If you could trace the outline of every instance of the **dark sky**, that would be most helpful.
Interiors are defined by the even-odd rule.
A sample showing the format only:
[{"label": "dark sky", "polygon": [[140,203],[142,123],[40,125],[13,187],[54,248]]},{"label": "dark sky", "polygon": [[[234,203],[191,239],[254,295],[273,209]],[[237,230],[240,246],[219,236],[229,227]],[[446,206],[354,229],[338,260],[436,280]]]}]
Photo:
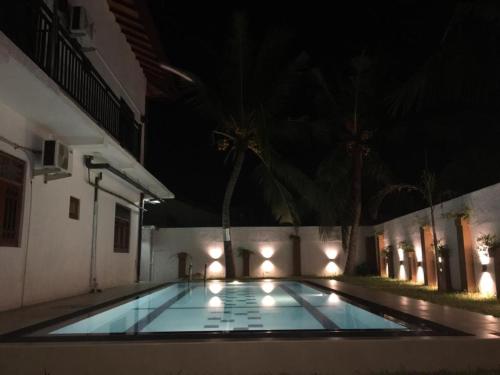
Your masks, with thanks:
[{"label": "dark sky", "polygon": [[[403,80],[420,67],[436,51],[458,1],[438,0],[349,1],[284,3],[272,6],[267,3],[253,2],[251,6],[229,5],[219,9],[194,2],[185,4],[181,7],[168,0],[152,0],[150,5],[168,57],[173,65],[202,76],[217,68],[208,51],[222,54],[231,28],[231,17],[234,11],[244,11],[248,17],[250,34],[257,40],[273,29],[287,29],[294,35],[294,47],[298,51],[307,51],[313,65],[326,72],[363,51],[385,62],[387,71],[393,80]],[[431,167],[439,176],[444,175],[446,182],[457,195],[499,181],[500,175],[496,166],[500,158],[497,149],[499,116],[496,106],[451,106],[438,111],[411,114],[397,119],[389,118],[375,138],[375,147],[398,181],[416,183],[425,164],[425,154]],[[149,130],[147,142],[147,165],[179,198],[215,212],[219,212],[231,164],[224,164],[225,155],[217,151],[212,141],[212,130],[216,127],[179,100],[151,101],[148,106]],[[272,219],[251,176],[256,161],[250,158],[246,163],[234,196],[235,219],[238,224],[273,224]],[[388,217],[423,206],[417,198],[400,198],[387,205],[382,215]],[[316,161],[312,155],[301,155],[304,172],[313,175]]]}]

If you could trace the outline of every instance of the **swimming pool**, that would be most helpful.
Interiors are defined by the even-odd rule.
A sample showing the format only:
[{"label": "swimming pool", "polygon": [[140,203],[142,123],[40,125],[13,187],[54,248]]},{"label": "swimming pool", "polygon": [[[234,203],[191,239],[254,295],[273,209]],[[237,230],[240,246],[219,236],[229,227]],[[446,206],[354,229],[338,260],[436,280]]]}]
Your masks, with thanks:
[{"label": "swimming pool", "polygon": [[379,307],[363,305],[349,297],[313,284],[307,284],[297,281],[263,280],[259,281],[236,281],[230,282],[218,281],[183,283],[174,283],[130,299],[67,319],[60,319],[34,328],[29,332],[23,331],[22,336],[26,338],[63,339],[99,339],[172,337],[177,338],[212,337],[307,336],[391,336],[425,334],[438,334],[443,332],[422,322],[408,321],[386,313]]}]

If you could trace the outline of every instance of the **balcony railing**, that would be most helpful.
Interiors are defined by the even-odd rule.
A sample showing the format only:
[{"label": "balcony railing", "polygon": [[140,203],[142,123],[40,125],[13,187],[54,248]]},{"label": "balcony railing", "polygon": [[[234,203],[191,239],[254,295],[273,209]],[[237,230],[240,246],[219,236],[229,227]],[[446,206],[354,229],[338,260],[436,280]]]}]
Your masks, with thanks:
[{"label": "balcony railing", "polygon": [[110,88],[85,55],[79,43],[66,30],[42,0],[17,0],[15,1],[0,1],[0,29],[44,71],[67,92],[95,122],[112,136],[137,159],[140,159],[141,141],[141,124],[135,121],[133,113],[123,99],[119,98]]}]

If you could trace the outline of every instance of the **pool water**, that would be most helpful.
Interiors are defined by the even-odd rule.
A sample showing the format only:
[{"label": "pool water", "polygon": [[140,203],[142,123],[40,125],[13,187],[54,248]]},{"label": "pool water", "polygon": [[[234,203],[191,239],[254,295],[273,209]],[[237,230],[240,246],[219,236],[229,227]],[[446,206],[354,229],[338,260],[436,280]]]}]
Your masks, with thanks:
[{"label": "pool water", "polygon": [[253,331],[352,331],[360,330],[409,331],[408,327],[401,322],[369,311],[353,304],[340,295],[294,281],[265,281],[236,282],[211,281],[206,283],[176,283],[102,311],[45,328],[43,334],[51,336],[80,335],[108,335],[113,334],[136,335],[183,332],[230,332]]}]

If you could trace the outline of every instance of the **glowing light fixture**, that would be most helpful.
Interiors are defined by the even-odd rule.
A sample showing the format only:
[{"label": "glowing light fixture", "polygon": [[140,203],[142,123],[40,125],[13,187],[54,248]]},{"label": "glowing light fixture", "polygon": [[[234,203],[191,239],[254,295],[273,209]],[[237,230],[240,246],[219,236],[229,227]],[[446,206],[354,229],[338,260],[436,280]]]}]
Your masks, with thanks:
[{"label": "glowing light fixture", "polygon": [[480,294],[486,297],[490,297],[494,295],[494,284],[495,284],[490,272],[486,271],[483,271],[479,283],[479,290]]},{"label": "glowing light fixture", "polygon": [[424,271],[422,266],[420,264],[417,269],[417,283],[422,284],[425,282]]},{"label": "glowing light fixture", "polygon": [[273,282],[269,281],[266,281],[262,283],[261,288],[264,292],[268,294],[272,292],[275,288],[275,286]]},{"label": "glowing light fixture", "polygon": [[338,250],[333,248],[329,248],[325,250],[325,253],[328,259],[333,260],[338,256]]},{"label": "glowing light fixture", "polygon": [[211,263],[209,267],[209,271],[214,274],[218,274],[222,272],[223,271],[223,267],[222,265],[219,261],[215,261]]},{"label": "glowing light fixture", "polygon": [[208,252],[209,252],[210,257],[215,260],[219,259],[222,255],[222,249],[219,247],[214,247],[210,248]]},{"label": "glowing light fixture", "polygon": [[407,279],[406,272],[405,268],[403,264],[400,265],[399,274],[399,279],[401,280],[405,280]]},{"label": "glowing light fixture", "polygon": [[329,261],[326,267],[326,272],[330,275],[335,275],[339,273],[339,268],[335,262],[333,261]]},{"label": "glowing light fixture", "polygon": [[400,262],[404,261],[404,250],[401,248],[399,248],[397,249]]},{"label": "glowing light fixture", "polygon": [[273,271],[274,270],[274,266],[272,262],[268,260],[265,260],[262,264],[262,266],[261,267],[264,272],[264,273],[268,273]]},{"label": "glowing light fixture", "polygon": [[261,253],[264,258],[269,259],[273,256],[274,252],[274,249],[272,247],[266,246],[261,249]]},{"label": "glowing light fixture", "polygon": [[270,295],[265,295],[261,301],[262,306],[269,307],[274,306],[276,302],[274,298]]}]

